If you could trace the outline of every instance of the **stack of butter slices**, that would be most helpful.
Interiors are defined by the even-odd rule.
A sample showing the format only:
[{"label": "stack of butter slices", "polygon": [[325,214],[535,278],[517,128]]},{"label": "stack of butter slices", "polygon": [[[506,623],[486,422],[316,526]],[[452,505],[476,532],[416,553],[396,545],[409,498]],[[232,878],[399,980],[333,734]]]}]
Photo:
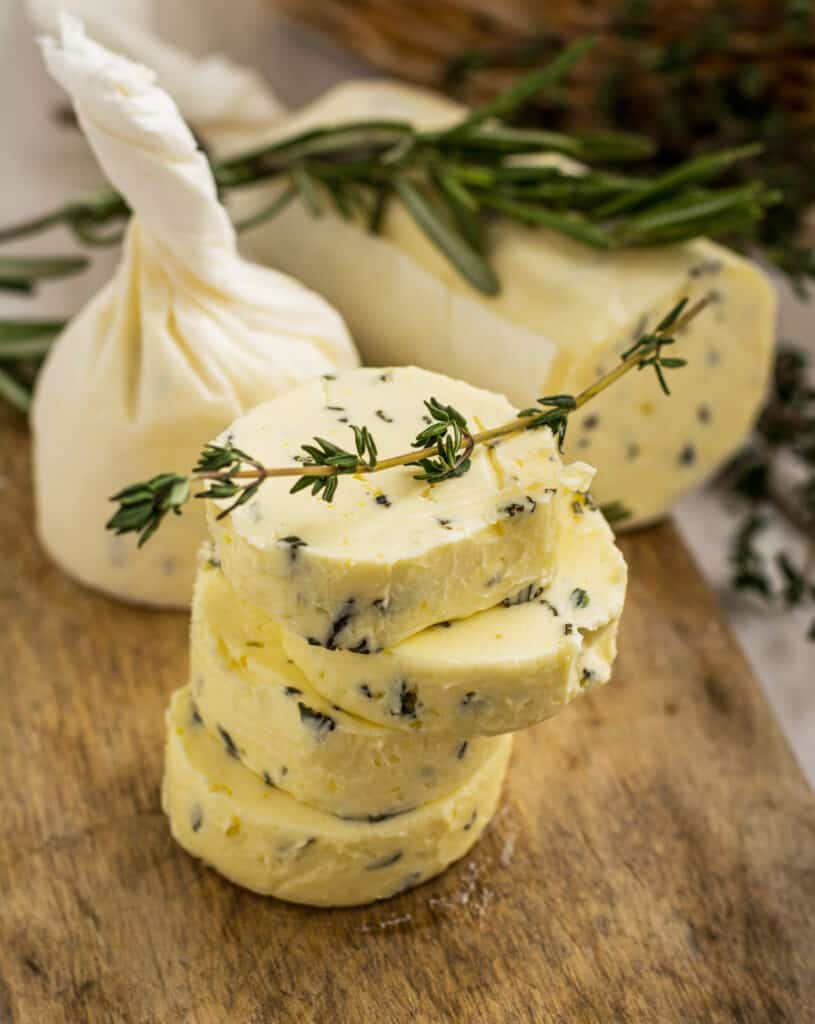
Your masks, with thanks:
[{"label": "stack of butter slices", "polygon": [[[626,583],[626,567],[603,517],[587,494],[594,470],[584,464],[563,465],[552,432],[539,428],[475,447],[468,473],[435,483],[420,479],[415,465],[345,476],[330,504],[305,491],[290,494],[291,478],[269,478],[246,502],[222,517],[227,501],[208,501],[211,543],[202,553],[193,602],[190,685],[174,695],[169,712],[163,804],[178,842],[228,877],[257,892],[317,906],[356,905],[388,897],[431,878],[473,847],[495,811],[511,751],[512,732],[544,719],[610,674]],[[352,423],[370,427],[382,457],[406,452],[427,423],[424,401],[434,395],[463,413],[471,427],[485,429],[511,420],[516,412],[503,397],[422,369],[355,369],[309,382],[239,418],[224,439],[266,466],[289,466],[312,435],[344,445]]]}]

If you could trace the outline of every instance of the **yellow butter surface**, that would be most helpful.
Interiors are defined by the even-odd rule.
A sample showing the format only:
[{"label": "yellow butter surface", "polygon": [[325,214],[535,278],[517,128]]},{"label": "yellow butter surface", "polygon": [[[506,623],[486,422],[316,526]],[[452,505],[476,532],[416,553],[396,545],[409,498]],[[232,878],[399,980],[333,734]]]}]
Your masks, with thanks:
[{"label": "yellow butter surface", "polygon": [[256,892],[320,907],[357,905],[392,896],[436,875],[474,846],[496,809],[512,746],[511,737],[503,737],[489,760],[454,792],[408,813],[378,823],[348,822],[300,802],[278,788],[271,787],[227,752],[196,718],[188,687],[175,693],[167,717],[167,741],[162,800],[175,839],[192,855],[199,857],[229,879]]},{"label": "yellow butter surface", "polygon": [[190,660],[191,687],[197,712],[210,732],[228,753],[264,779],[304,802],[341,817],[377,821],[404,812],[451,792],[487,762],[501,742],[494,738],[405,732],[386,727],[347,713],[315,690],[282,649],[278,628],[266,614],[239,601],[221,570],[202,562],[193,599]]},{"label": "yellow butter surface", "polygon": [[[582,495],[573,494],[561,503],[556,578],[548,584],[531,583],[495,607],[466,618],[439,623],[382,652],[366,656],[311,646],[293,633],[283,632],[283,642],[290,656],[312,683],[328,700],[369,719],[396,728],[475,736],[519,730],[551,715],[589,688],[608,681],[616,649],[616,635],[625,597],[627,574],[625,563],[603,514]],[[405,715],[406,694],[410,713]]]},{"label": "yellow butter surface", "polygon": [[[557,496],[564,488],[587,490],[594,471],[584,463],[563,466],[551,431],[538,429],[510,437],[493,446],[477,445],[467,474],[435,484],[417,480],[418,466],[399,466],[375,473],[343,476],[332,503],[316,500],[309,490],[290,495],[292,477],[269,478],[250,501],[219,520],[216,515],[228,502],[208,502],[209,526],[225,572],[236,591],[312,644],[364,653],[387,647],[438,621],[465,616],[496,604],[533,580],[551,578],[558,531]],[[377,440],[380,459],[406,452],[429,420],[424,401],[434,396],[462,412],[473,432],[511,421],[517,413],[503,397],[415,367],[384,369],[359,369],[315,380],[258,407],[236,421],[223,437],[269,467],[292,465],[314,435],[353,450],[352,424],[369,427]]]}]

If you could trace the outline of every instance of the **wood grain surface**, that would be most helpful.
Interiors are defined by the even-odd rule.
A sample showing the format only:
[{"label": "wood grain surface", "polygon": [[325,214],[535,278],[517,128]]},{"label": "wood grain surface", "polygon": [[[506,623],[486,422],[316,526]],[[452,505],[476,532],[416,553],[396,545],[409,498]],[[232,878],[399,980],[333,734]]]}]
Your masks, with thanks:
[{"label": "wood grain surface", "polygon": [[303,909],[243,892],[189,857],[172,842],[159,806],[164,710],[170,691],[186,680],[186,618],[127,607],[76,586],[46,561],[33,538],[26,432],[9,413],[0,425],[0,645],[3,665],[0,719],[0,1022],[63,1022],[436,1022],[594,1022],[806,1024],[815,1020],[815,802],[752,676],[675,530],[666,524],[623,540],[632,578],[615,680],[550,722],[519,736],[502,810],[476,850],[439,879],[386,903],[341,912]]}]

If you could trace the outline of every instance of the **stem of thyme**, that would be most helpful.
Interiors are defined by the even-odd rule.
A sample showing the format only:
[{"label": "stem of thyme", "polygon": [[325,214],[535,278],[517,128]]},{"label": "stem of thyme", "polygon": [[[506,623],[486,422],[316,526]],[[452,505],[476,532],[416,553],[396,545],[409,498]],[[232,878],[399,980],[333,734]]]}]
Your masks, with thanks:
[{"label": "stem of thyme", "polygon": [[310,487],[313,494],[331,502],[342,475],[370,474],[402,466],[418,466],[422,471],[416,478],[434,483],[464,474],[469,468],[472,451],[479,445],[531,429],[549,428],[555,435],[561,448],[570,414],[578,410],[635,368],[653,367],[664,392],[669,393],[664,371],[683,367],[685,360],[662,356],[662,349],[675,343],[674,335],[690,323],[710,302],[706,296],[687,308],[687,298],[678,303],[651,333],[643,335],[623,356],[620,364],[575,396],[567,395],[547,396],[506,423],[472,434],[461,412],[432,398],[425,402],[430,423],[414,440],[413,450],[380,460],[374,439],[367,427],[352,425],[356,451],[349,451],[320,436],[302,447],[306,454],[297,465],[270,467],[232,445],[206,445],[193,472],[186,477],[169,472],[126,488],[110,498],[120,506],[106,526],[117,533],[138,532],[140,546],[150,537],[167,513],[179,514],[191,495],[191,483],[206,480],[210,488],[193,496],[200,499],[236,499],[218,515],[220,519],[251,498],[268,478],[297,477],[291,493]]},{"label": "stem of thyme", "polygon": [[[630,354],[611,371],[599,378],[572,399],[568,405],[568,411],[574,411],[582,407],[633,369],[648,364],[653,350],[641,348],[642,338]],[[541,410],[529,412],[498,426],[467,435],[468,443],[467,457],[475,446],[500,438],[521,432],[535,425],[541,419]],[[359,461],[353,469],[354,473],[367,474],[416,463],[423,458],[435,456],[436,445],[381,460],[372,465]],[[293,476],[304,477],[332,476],[344,472],[339,467],[326,465],[274,467],[261,467],[264,478]],[[664,327],[660,326],[649,338],[663,337],[667,331],[678,332],[693,320],[710,302],[710,297],[705,296]],[[219,480],[229,477],[236,479],[257,479],[259,468],[253,468],[232,473],[202,474],[201,478]]]}]

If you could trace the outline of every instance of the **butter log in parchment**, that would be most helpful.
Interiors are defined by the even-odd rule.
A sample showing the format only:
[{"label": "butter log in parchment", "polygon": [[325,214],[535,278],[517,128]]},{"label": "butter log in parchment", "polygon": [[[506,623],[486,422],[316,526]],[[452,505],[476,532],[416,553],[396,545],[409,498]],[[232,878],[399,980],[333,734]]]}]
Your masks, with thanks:
[{"label": "butter log in parchment", "polygon": [[432,878],[475,845],[495,810],[512,748],[512,737],[500,737],[490,758],[453,792],[402,815],[379,822],[351,822],[320,811],[271,786],[244,766],[211,736],[195,714],[188,688],[176,692],[167,715],[167,739],[162,805],[169,818],[173,836],[188,852],[206,861],[227,878],[256,892],[291,901],[318,906],[353,906],[389,897]]},{"label": "butter log in parchment", "polygon": [[[498,297],[483,296],[466,283],[425,237],[401,204],[391,201],[380,237],[371,235],[363,224],[345,221],[328,209],[316,220],[298,202],[247,235],[244,242],[256,257],[297,275],[341,309],[367,364],[415,364],[503,392],[516,406],[525,407],[540,395],[576,391],[613,367],[633,339],[656,324],[681,296],[712,295],[712,305],[681,334],[681,352],[689,366],[672,377],[673,398],[664,401],[651,374],[631,374],[573,418],[566,450],[571,457],[585,458],[599,469],[594,492],[600,502],[622,501],[633,512],[632,524],[660,517],[680,495],[706,478],[741,442],[757,412],[768,378],[776,301],[766,278],[748,261],[707,239],[656,249],[598,252],[550,232],[499,220],[488,230],[489,256],[503,287]],[[270,129],[269,140],[354,119],[404,119],[426,130],[446,127],[460,118],[463,108],[429,91],[386,81],[344,83]],[[237,198],[241,214],[269,203],[269,185]]]},{"label": "butter log in parchment", "polygon": [[81,582],[127,600],[165,606],[188,606],[199,548],[206,535],[203,509],[190,507],[182,518],[171,516],[145,549],[138,552],[135,537],[116,536],[104,527],[113,510],[109,498],[123,487],[169,470],[186,471],[195,461],[205,441],[248,408],[311,377],[358,361],[344,323],[326,302],[289,277],[238,257],[233,226],[219,201],[211,169],[170,97],[156,83],[154,73],[97,45],[74,19],[62,18],[60,39],[42,41],[48,69],[70,95],[81,127],[105,174],[133,209],[116,274],[74,318],[54,342],[38,378],[32,410],[33,470],[38,535],[53,561]]}]

